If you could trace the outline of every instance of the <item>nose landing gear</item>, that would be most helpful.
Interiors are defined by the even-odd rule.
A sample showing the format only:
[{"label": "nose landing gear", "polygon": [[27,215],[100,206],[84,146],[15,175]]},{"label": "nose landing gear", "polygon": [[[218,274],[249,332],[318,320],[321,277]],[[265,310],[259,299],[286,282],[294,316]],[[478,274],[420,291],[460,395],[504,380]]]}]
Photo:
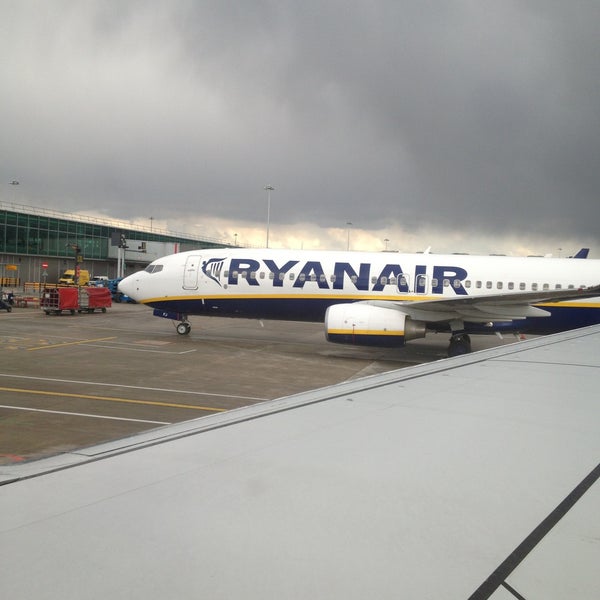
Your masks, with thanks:
[{"label": "nose landing gear", "polygon": [[181,335],[186,335],[190,333],[191,329],[191,325],[184,316],[184,320],[177,324],[176,329],[177,333]]}]

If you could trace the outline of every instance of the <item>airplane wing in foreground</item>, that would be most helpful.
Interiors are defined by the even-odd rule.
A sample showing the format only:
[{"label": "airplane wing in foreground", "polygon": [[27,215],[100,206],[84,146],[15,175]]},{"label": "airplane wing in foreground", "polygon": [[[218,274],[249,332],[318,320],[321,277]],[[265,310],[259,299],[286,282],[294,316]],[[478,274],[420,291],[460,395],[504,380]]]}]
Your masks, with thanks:
[{"label": "airplane wing in foreground", "polygon": [[159,429],[129,438],[32,463],[0,468],[0,555],[2,596],[9,599],[144,598],[307,598],[532,599],[600,599],[600,481],[600,402],[598,392],[600,365],[600,325],[356,380]]}]

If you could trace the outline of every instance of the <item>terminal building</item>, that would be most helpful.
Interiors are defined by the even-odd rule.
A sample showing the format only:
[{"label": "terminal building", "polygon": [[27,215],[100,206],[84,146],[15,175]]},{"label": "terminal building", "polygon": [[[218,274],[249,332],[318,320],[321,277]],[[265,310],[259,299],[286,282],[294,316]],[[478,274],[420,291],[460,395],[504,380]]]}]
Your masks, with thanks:
[{"label": "terminal building", "polygon": [[111,279],[118,277],[119,259],[124,262],[124,275],[129,274],[141,269],[159,257],[177,252],[205,248],[219,248],[232,246],[224,241],[197,237],[105,218],[99,218],[22,205],[0,202],[0,275],[2,286],[19,287],[28,282],[41,282],[55,283],[65,270],[74,268],[76,264],[89,271],[90,276],[105,276]]}]

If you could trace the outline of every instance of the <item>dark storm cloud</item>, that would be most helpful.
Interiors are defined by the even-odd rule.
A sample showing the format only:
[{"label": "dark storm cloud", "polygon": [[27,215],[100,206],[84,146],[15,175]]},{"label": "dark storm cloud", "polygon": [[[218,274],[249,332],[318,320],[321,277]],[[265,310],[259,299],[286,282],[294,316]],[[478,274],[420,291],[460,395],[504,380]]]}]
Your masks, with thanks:
[{"label": "dark storm cloud", "polygon": [[482,230],[497,235],[507,232],[565,235],[598,242],[600,171],[600,45],[597,34],[600,5],[592,2],[437,2],[422,0],[397,2],[4,2],[0,49],[6,59],[0,68],[3,178],[24,180],[20,192],[28,201],[64,210],[100,208],[113,217],[195,213],[253,222],[262,219],[265,184],[276,186],[274,219],[282,223],[310,222],[335,228],[350,220],[366,229],[379,229],[392,222],[412,229],[428,224],[437,229]]}]

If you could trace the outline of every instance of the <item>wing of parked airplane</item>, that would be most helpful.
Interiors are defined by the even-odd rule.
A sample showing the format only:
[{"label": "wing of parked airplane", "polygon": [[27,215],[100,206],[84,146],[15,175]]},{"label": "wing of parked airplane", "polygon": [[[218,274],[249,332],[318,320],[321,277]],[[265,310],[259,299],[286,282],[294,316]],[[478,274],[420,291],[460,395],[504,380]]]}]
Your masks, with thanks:
[{"label": "wing of parked airplane", "polygon": [[0,467],[0,555],[2,596],[12,600],[102,598],[326,598],[517,599],[600,598],[600,522],[597,515],[600,502],[600,404],[597,393],[600,364],[600,325],[383,374],[158,429],[144,434],[33,463]]},{"label": "wing of parked airplane", "polygon": [[[368,343],[371,338],[379,346],[389,340],[389,346],[396,344],[396,338],[407,340],[425,337],[426,330],[451,331],[452,335],[448,351],[450,356],[468,353],[471,349],[471,342],[468,333],[501,332],[506,322],[506,331],[515,332],[519,322],[532,318],[539,322],[551,315],[550,306],[556,311],[570,309],[569,301],[580,302],[585,299],[597,297],[600,292],[600,285],[583,289],[549,290],[468,296],[464,295],[424,300],[367,300],[350,304],[332,306],[328,311],[325,319],[327,340],[340,343]],[[539,333],[545,332],[542,325],[537,325]],[[582,308],[582,304],[576,304],[577,308]]]},{"label": "wing of parked airplane", "polygon": [[461,296],[422,301],[364,301],[363,304],[386,308],[395,307],[411,316],[414,320],[433,321],[449,321],[453,319],[476,322],[483,322],[507,319],[522,319],[532,316],[544,316],[543,304],[597,297],[600,293],[600,285],[588,288],[565,290],[546,290],[530,292],[516,292],[475,296]]}]

